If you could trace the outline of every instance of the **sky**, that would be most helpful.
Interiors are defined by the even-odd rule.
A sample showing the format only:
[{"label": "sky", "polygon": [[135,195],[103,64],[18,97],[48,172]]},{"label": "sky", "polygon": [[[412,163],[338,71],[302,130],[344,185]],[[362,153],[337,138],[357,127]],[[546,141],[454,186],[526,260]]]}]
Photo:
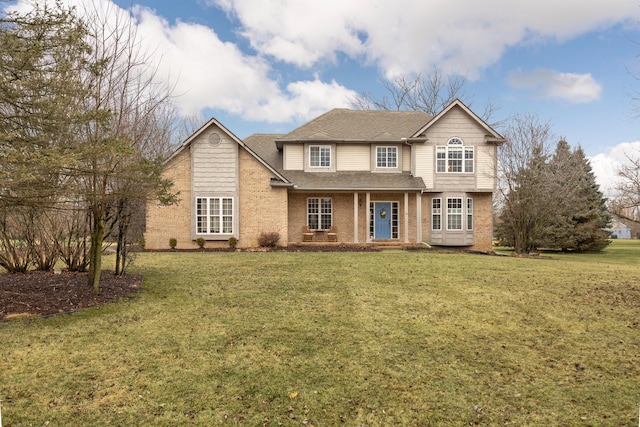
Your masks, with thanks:
[{"label": "sky", "polygon": [[[254,133],[285,133],[334,107],[350,107],[350,99],[365,91],[378,98],[386,94],[383,81],[397,75],[411,76],[435,66],[445,73],[466,78],[464,101],[480,114],[489,99],[499,109],[493,118],[500,120],[519,113],[532,113],[551,123],[554,133],[574,146],[581,146],[587,155],[603,191],[610,194],[618,164],[629,156],[640,156],[640,102],[640,89],[640,21],[640,0],[356,0],[61,0],[67,4],[97,3],[113,14],[121,8],[137,26],[140,39],[157,60],[159,74],[175,85],[176,100],[182,115],[199,116],[202,124],[213,116],[241,139]],[[24,7],[29,0],[16,0],[17,7]]]}]

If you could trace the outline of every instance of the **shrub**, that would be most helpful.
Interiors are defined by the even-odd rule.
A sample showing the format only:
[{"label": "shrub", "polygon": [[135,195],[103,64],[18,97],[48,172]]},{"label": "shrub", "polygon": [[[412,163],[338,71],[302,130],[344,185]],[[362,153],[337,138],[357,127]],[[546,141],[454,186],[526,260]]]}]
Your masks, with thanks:
[{"label": "shrub", "polygon": [[171,249],[175,249],[177,245],[177,239],[175,238],[170,238],[169,241],[169,245]]},{"label": "shrub", "polygon": [[206,242],[204,238],[200,237],[196,239],[196,242],[198,246],[200,249],[204,248]]},{"label": "shrub", "polygon": [[258,243],[260,247],[275,247],[280,239],[280,235],[279,232],[262,232],[258,238]]},{"label": "shrub", "polygon": [[228,240],[229,247],[233,249],[235,249],[237,245],[238,239],[234,237],[230,237]]},{"label": "shrub", "polygon": [[138,243],[140,247],[140,248],[145,249],[146,243],[145,238],[143,237],[141,237],[138,242]]}]

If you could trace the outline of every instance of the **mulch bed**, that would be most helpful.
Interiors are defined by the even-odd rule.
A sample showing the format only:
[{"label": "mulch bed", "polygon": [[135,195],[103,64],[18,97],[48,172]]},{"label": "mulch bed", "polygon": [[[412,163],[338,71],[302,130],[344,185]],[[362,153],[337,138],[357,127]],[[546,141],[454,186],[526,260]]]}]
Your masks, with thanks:
[{"label": "mulch bed", "polygon": [[141,289],[142,277],[134,275],[116,276],[112,272],[102,271],[99,296],[94,295],[93,290],[87,283],[87,272],[83,273],[63,271],[59,273],[34,271],[26,273],[9,274],[5,273],[0,274],[0,321],[5,321],[12,318],[39,317],[72,312],[112,301],[137,291]]}]

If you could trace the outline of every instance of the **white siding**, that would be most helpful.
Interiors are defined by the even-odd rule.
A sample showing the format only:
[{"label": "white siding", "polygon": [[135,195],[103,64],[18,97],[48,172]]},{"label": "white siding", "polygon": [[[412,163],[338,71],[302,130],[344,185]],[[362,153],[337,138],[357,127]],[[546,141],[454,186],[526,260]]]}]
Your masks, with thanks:
[{"label": "white siding", "polygon": [[304,149],[303,145],[299,144],[286,144],[283,149],[283,168],[286,170],[304,170]]},{"label": "white siding", "polygon": [[368,171],[371,167],[370,146],[362,144],[363,145],[337,145],[337,161],[336,166],[338,171]]},{"label": "white siding", "polygon": [[493,190],[495,184],[496,150],[495,146],[481,146],[476,148],[477,187],[480,190]]},{"label": "white siding", "polygon": [[414,147],[416,160],[415,161],[415,176],[422,177],[423,180],[427,189],[432,189],[434,186],[434,169],[435,165],[434,154],[434,147],[427,144],[415,144]]},{"label": "white siding", "polygon": [[405,172],[410,172],[411,170],[411,147],[409,146],[404,145],[403,147],[402,145],[402,170]]},{"label": "white siding", "polygon": [[[210,132],[205,132],[192,143],[192,171],[193,191],[195,195],[214,192],[218,193],[228,193],[232,194],[236,192],[237,184],[237,143],[229,138],[227,134],[216,128],[212,128]],[[211,132],[216,132],[220,135],[221,139],[219,144],[213,145],[208,142],[208,137]]]}]

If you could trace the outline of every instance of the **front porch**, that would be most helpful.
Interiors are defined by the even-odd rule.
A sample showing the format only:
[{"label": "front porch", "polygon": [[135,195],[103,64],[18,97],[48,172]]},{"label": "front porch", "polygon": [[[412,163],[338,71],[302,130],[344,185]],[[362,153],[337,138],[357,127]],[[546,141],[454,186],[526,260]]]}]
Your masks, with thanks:
[{"label": "front porch", "polygon": [[[288,207],[289,226],[288,233],[290,244],[320,245],[333,244],[343,244],[393,246],[415,245],[422,241],[422,195],[420,191],[402,192],[394,191],[358,192],[308,192],[290,193]],[[335,234],[335,242],[329,242],[328,233],[330,228]]]}]

